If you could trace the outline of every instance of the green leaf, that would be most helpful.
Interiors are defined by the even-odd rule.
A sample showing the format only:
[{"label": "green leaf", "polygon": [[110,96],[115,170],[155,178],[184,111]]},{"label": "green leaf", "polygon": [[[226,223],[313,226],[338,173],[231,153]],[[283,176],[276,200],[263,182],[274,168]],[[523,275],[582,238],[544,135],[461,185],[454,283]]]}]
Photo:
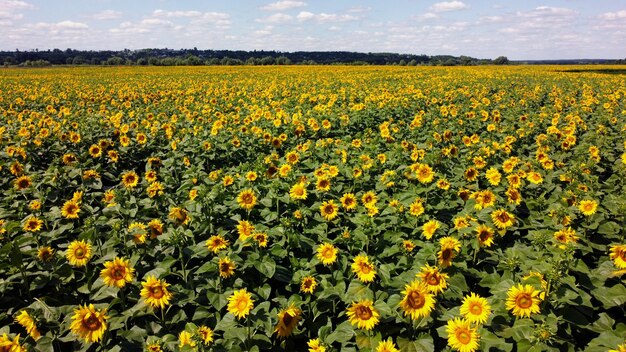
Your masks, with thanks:
[{"label": "green leaf", "polygon": [[324,342],[329,345],[335,342],[344,343],[350,341],[355,334],[354,328],[352,326],[348,321],[346,321],[339,325],[338,325],[336,329],[330,334],[326,338]]},{"label": "green leaf", "polygon": [[626,303],[626,287],[622,284],[618,284],[614,286],[609,288],[605,287],[599,287],[591,291],[592,295],[597,299],[603,304],[604,308],[610,308],[620,306]]},{"label": "green leaf", "polygon": [[267,256],[265,257],[264,257],[262,262],[261,262],[257,268],[258,271],[265,276],[269,278],[273,277],[276,270],[276,263],[271,257]]},{"label": "green leaf", "polygon": [[426,334],[422,334],[415,340],[410,340],[402,337],[398,337],[396,341],[399,348],[401,352],[430,352],[434,351],[434,342],[432,336]]}]

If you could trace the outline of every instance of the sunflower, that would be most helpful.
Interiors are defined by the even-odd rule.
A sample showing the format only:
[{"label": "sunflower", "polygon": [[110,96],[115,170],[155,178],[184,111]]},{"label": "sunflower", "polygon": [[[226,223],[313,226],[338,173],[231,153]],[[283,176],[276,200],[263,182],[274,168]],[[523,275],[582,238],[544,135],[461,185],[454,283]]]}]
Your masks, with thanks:
[{"label": "sunflower", "polygon": [[41,209],[42,205],[41,201],[39,200],[34,200],[29,203],[29,208],[34,211],[38,211]]},{"label": "sunflower", "polygon": [[220,235],[212,235],[206,242],[206,244],[209,250],[210,250],[214,253],[218,253],[219,251],[224,249],[228,247],[230,242]]},{"label": "sunflower", "polygon": [[479,171],[472,167],[469,168],[464,171],[464,175],[467,181],[472,182],[476,180],[479,175]]},{"label": "sunflower", "polygon": [[161,343],[155,342],[154,343],[150,343],[146,345],[145,350],[147,352],[163,352],[163,350],[160,344]]},{"label": "sunflower", "polygon": [[405,250],[410,253],[411,252],[416,248],[416,247],[415,243],[410,240],[403,240],[403,244],[402,245]]},{"label": "sunflower", "polygon": [[521,194],[518,190],[513,188],[509,188],[505,193],[507,197],[508,202],[515,205],[519,205],[521,202],[522,198]]},{"label": "sunflower", "polygon": [[24,222],[22,227],[24,231],[31,232],[37,232],[41,230],[43,225],[43,220],[40,219],[35,216],[29,216]]},{"label": "sunflower", "polygon": [[540,184],[543,182],[543,178],[541,174],[538,173],[533,171],[534,172],[529,172],[526,177],[527,180],[533,184]]},{"label": "sunflower", "polygon": [[432,169],[429,165],[425,164],[419,164],[415,171],[416,177],[419,182],[424,184],[432,182],[432,181],[434,177],[434,173]]},{"label": "sunflower", "polygon": [[39,339],[41,335],[37,328],[35,320],[32,318],[26,310],[22,310],[19,315],[15,317],[15,322],[22,326],[27,332],[35,341]]},{"label": "sunflower", "polygon": [[195,350],[196,343],[193,338],[193,336],[190,332],[182,330],[179,334],[178,338],[179,342],[179,343],[178,347],[182,349],[185,346],[189,346]]},{"label": "sunflower", "polygon": [[170,209],[168,216],[176,225],[183,225],[188,223],[191,219],[186,209],[179,207],[174,207]]},{"label": "sunflower", "polygon": [[491,185],[496,186],[500,183],[501,179],[501,174],[496,168],[492,167],[486,172],[485,177]]},{"label": "sunflower", "polygon": [[238,318],[245,318],[250,312],[254,306],[254,300],[252,300],[250,293],[249,294],[245,288],[239,290],[235,290],[232,295],[228,299],[228,312],[234,315]]},{"label": "sunflower", "polygon": [[494,205],[496,199],[494,194],[490,190],[486,190],[484,191],[480,191],[476,192],[470,196],[470,198],[474,198],[477,204],[473,207],[477,210],[480,210]]},{"label": "sunflower", "polygon": [[245,209],[246,210],[250,210],[255,206],[257,202],[257,198],[253,190],[251,189],[244,189],[238,194],[237,198],[237,202],[241,208]]},{"label": "sunflower", "polygon": [[78,213],[82,210],[81,209],[77,201],[72,200],[70,200],[65,202],[61,210],[61,215],[68,219],[75,219],[79,218],[79,217]]},{"label": "sunflower", "polygon": [[458,252],[460,252],[461,246],[460,242],[455,238],[447,236],[440,239],[440,251],[437,253],[439,265],[443,267],[447,267],[451,265],[451,262]]},{"label": "sunflower", "polygon": [[325,243],[317,247],[317,258],[325,265],[331,265],[336,262],[338,250],[335,246],[329,243]]},{"label": "sunflower", "polygon": [[583,200],[579,202],[578,208],[584,216],[589,216],[593,215],[596,211],[598,206],[597,202],[594,200]]},{"label": "sunflower", "polygon": [[162,183],[157,181],[149,184],[149,185],[146,189],[146,191],[149,197],[152,198],[163,194],[164,187]]},{"label": "sunflower", "polygon": [[81,306],[74,310],[74,313],[70,327],[73,332],[85,340],[85,341],[90,343],[97,342],[103,337],[104,333],[107,329],[106,321],[108,318],[106,315],[106,309],[100,310],[96,310],[92,304]]},{"label": "sunflower", "polygon": [[278,322],[275,327],[274,332],[280,337],[286,337],[290,336],[300,320],[302,319],[302,311],[293,304],[286,308],[281,310],[278,314]]},{"label": "sunflower", "polygon": [[108,286],[114,286],[118,288],[124,287],[125,285],[133,280],[134,273],[134,269],[130,265],[129,260],[121,258],[116,257],[113,261],[106,261],[104,264],[105,268],[101,270],[100,275],[104,282]]},{"label": "sunflower", "polygon": [[142,287],[140,295],[144,299],[146,303],[153,308],[159,308],[163,309],[165,306],[169,305],[169,302],[173,295],[168,289],[170,285],[164,280],[157,279],[152,275],[146,277],[145,281],[142,282]]},{"label": "sunflower", "polygon": [[575,230],[569,227],[567,227],[555,232],[554,235],[555,240],[563,244],[574,243],[579,239],[577,235],[576,234]]},{"label": "sunflower", "polygon": [[[613,349],[608,351],[609,352],[626,352],[626,342],[623,344],[621,344],[617,346],[617,349]],[[624,163],[626,164],[626,157],[623,157],[624,161],[625,159]],[[626,155],[626,153],[623,154]]]},{"label": "sunflower", "polygon": [[430,240],[433,236],[436,231],[440,228],[440,223],[436,220],[433,219],[423,224],[422,229],[422,235],[428,240]]},{"label": "sunflower", "polygon": [[329,178],[325,177],[319,177],[316,183],[316,189],[319,191],[329,191],[331,186],[331,183]]},{"label": "sunflower", "polygon": [[620,269],[626,269],[626,245],[611,245],[610,248],[610,252],[609,256],[613,261],[616,267]]},{"label": "sunflower", "polygon": [[471,323],[484,324],[488,319],[491,312],[491,307],[486,299],[472,292],[464,297],[460,310],[460,312],[466,320],[467,320]]},{"label": "sunflower", "polygon": [[302,182],[298,182],[291,187],[290,191],[290,195],[291,199],[300,200],[306,200],[306,199],[308,195],[306,188],[306,184]]},{"label": "sunflower", "polygon": [[493,229],[488,226],[484,225],[480,225],[475,229],[477,238],[480,245],[481,246],[485,247],[489,247],[494,243],[493,239],[494,233]]},{"label": "sunflower", "polygon": [[54,255],[54,251],[51,247],[47,246],[43,246],[38,249],[38,251],[37,256],[40,261],[45,262],[51,261]]},{"label": "sunflower", "polygon": [[318,337],[315,339],[310,339],[307,343],[308,348],[308,352],[326,352],[326,348],[324,347]]},{"label": "sunflower", "polygon": [[439,272],[439,269],[436,267],[432,267],[427,264],[425,266],[421,267],[420,272],[416,276],[420,278],[422,282],[424,282],[428,288],[429,292],[436,294],[444,291],[447,287],[447,282],[446,279],[450,278],[447,274]]},{"label": "sunflower", "polygon": [[249,238],[252,237],[254,230],[254,225],[248,221],[246,220],[240,220],[236,228],[238,232],[239,236],[239,241],[244,242]]},{"label": "sunflower", "polygon": [[219,259],[218,264],[219,273],[222,278],[227,278],[233,275],[234,275],[235,265],[235,263],[231,261],[228,257],[224,257]]},{"label": "sunflower", "polygon": [[306,276],[302,278],[300,287],[300,291],[304,293],[307,293],[312,294],[315,289],[317,285],[317,282],[314,277],[310,276]]},{"label": "sunflower", "polygon": [[369,262],[369,259],[367,255],[357,255],[354,260],[351,266],[352,271],[356,274],[359,280],[366,283],[373,281],[376,275],[376,272],[373,264]]},{"label": "sunflower", "polygon": [[372,330],[376,326],[379,321],[380,315],[374,306],[372,301],[366,299],[358,302],[352,302],[350,306],[347,309],[347,313],[350,323],[354,326],[356,326],[361,329]]},{"label": "sunflower", "polygon": [[210,327],[203,325],[202,325],[198,328],[197,332],[203,344],[208,345],[212,343],[214,339],[213,337],[214,333],[212,329]]},{"label": "sunflower", "polygon": [[499,209],[491,213],[491,217],[493,222],[496,227],[502,230],[504,230],[513,225],[515,218],[512,214],[503,209]]},{"label": "sunflower", "polygon": [[387,340],[380,341],[377,346],[375,352],[401,352],[396,347],[392,339],[388,338]]},{"label": "sunflower", "polygon": [[32,184],[32,182],[30,176],[21,176],[14,181],[14,185],[17,190],[23,190],[31,186]]},{"label": "sunflower", "polygon": [[409,316],[414,320],[429,316],[435,305],[435,300],[427,284],[421,281],[414,281],[409,284],[405,285],[405,289],[401,292],[404,296],[400,304],[405,316]]},{"label": "sunflower", "polygon": [[343,208],[348,211],[355,209],[357,205],[357,200],[354,194],[352,193],[345,193],[340,199]]},{"label": "sunflower", "polygon": [[424,208],[422,199],[418,198],[410,204],[409,209],[409,213],[414,216],[419,216],[424,213]]},{"label": "sunflower", "polygon": [[533,313],[539,313],[540,309],[539,305],[541,301],[541,296],[542,292],[529,285],[519,284],[510,288],[507,294],[506,309],[511,310],[514,315],[518,317],[529,317]]},{"label": "sunflower", "polygon": [[458,318],[448,320],[446,329],[448,336],[448,345],[460,352],[473,352],[478,350],[480,337],[476,329],[471,327],[471,323],[467,320]]},{"label": "sunflower", "polygon": [[123,173],[121,177],[122,182],[125,188],[130,189],[131,189],[137,186],[139,181],[139,176],[133,171],[128,171],[130,172]]},{"label": "sunflower", "polygon": [[333,199],[328,201],[324,201],[320,206],[320,212],[323,217],[328,221],[331,221],[338,216],[338,208],[335,204]]},{"label": "sunflower", "polygon": [[372,191],[367,191],[369,192],[364,193],[362,197],[361,198],[363,205],[367,207],[371,205],[375,205],[376,201],[377,203],[377,198],[376,193]]},{"label": "sunflower", "polygon": [[148,224],[148,228],[150,232],[150,239],[154,239],[163,234],[163,223],[158,219],[152,219]]},{"label": "sunflower", "polygon": [[91,244],[83,240],[79,241],[75,240],[69,244],[66,254],[66,257],[72,266],[79,267],[85,266],[91,257],[92,255],[92,249]]}]

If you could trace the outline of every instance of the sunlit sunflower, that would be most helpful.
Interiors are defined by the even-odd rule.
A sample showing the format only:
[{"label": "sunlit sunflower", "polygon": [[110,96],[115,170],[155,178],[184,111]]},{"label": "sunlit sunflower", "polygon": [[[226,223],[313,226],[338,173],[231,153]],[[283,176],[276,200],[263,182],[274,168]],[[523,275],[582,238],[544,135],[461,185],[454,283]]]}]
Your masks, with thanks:
[{"label": "sunlit sunflower", "polygon": [[213,330],[209,327],[204,325],[200,325],[202,326],[199,326],[197,332],[203,344],[208,345],[212,343],[214,339],[214,334]]},{"label": "sunlit sunflower", "polygon": [[440,239],[440,249],[437,254],[438,260],[439,265],[443,267],[447,267],[451,265],[452,259],[460,252],[461,246],[460,242],[454,237],[447,236]]},{"label": "sunlit sunflower", "polygon": [[83,240],[79,241],[76,240],[70,243],[66,252],[66,257],[69,262],[72,266],[79,267],[85,266],[91,257],[92,255],[92,248],[91,244]]},{"label": "sunlit sunflower", "polygon": [[196,343],[193,338],[193,335],[189,332],[184,330],[179,333],[178,338],[179,343],[178,347],[182,349],[183,347],[188,346],[195,350]]},{"label": "sunlit sunflower", "polygon": [[[626,342],[623,344],[621,344],[617,346],[617,349],[613,349],[607,351],[609,352],[626,352]],[[624,161],[624,164],[626,164],[626,161]],[[622,158],[625,160],[626,160],[626,158]],[[626,155],[626,153],[623,154]]]},{"label": "sunlit sunflower", "polygon": [[138,184],[139,180],[139,176],[133,171],[128,171],[130,172],[123,173],[121,177],[122,182],[125,188],[130,189],[131,189],[135,188]]},{"label": "sunlit sunflower", "polygon": [[94,144],[92,145],[91,145],[89,149],[89,153],[92,158],[97,158],[101,156],[102,154],[102,150],[99,145]]},{"label": "sunlit sunflower", "polygon": [[212,235],[206,242],[207,248],[213,252],[213,253],[217,253],[222,250],[228,247],[230,242],[220,235]]},{"label": "sunlit sunflower", "polygon": [[330,190],[331,184],[330,179],[326,177],[320,177],[319,179],[318,177],[316,184],[316,188],[318,191],[322,191],[325,192]]},{"label": "sunlit sunflower", "polygon": [[172,207],[169,212],[168,217],[177,225],[183,225],[188,223],[191,219],[187,210],[183,208],[179,207]]},{"label": "sunlit sunflower", "polygon": [[583,200],[579,202],[578,208],[584,216],[589,216],[593,215],[596,211],[598,206],[598,203],[594,200]]},{"label": "sunlit sunflower", "polygon": [[436,294],[443,292],[447,287],[447,281],[446,281],[449,277],[447,274],[439,272],[439,269],[436,267],[432,267],[427,264],[425,266],[421,267],[420,272],[416,276],[420,278],[422,282],[424,282],[428,288],[429,292]]},{"label": "sunlit sunflower", "polygon": [[324,201],[320,206],[320,213],[327,221],[331,221],[338,216],[338,208],[337,206],[334,202],[334,200],[330,200],[328,201]]},{"label": "sunlit sunflower", "polygon": [[54,255],[54,251],[51,247],[47,246],[43,246],[38,249],[38,251],[37,256],[39,260],[43,262],[47,262],[53,259]]},{"label": "sunlit sunflower", "polygon": [[448,320],[446,328],[446,331],[448,335],[448,345],[459,352],[473,352],[478,350],[480,337],[476,329],[471,327],[471,323],[467,320],[458,318]]},{"label": "sunlit sunflower", "polygon": [[374,205],[377,201],[377,197],[376,193],[372,191],[367,191],[369,192],[364,193],[362,197],[361,196],[361,200],[364,206]]},{"label": "sunlit sunflower", "polygon": [[434,219],[429,221],[422,225],[422,235],[428,240],[430,240],[433,236],[436,231],[440,228],[440,224],[436,219],[435,221]]},{"label": "sunlit sunflower", "polygon": [[515,219],[514,215],[510,213],[503,209],[499,209],[491,213],[491,217],[493,222],[496,227],[502,230],[506,229],[514,224]]},{"label": "sunlit sunflower", "polygon": [[43,220],[40,219],[35,216],[31,216],[26,219],[25,219],[23,224],[22,227],[24,231],[31,232],[37,232],[41,230],[43,225]]},{"label": "sunlit sunflower", "polygon": [[501,179],[501,174],[496,168],[492,167],[486,172],[485,177],[491,185],[496,186],[500,183]]},{"label": "sunlit sunflower", "polygon": [[172,294],[167,287],[171,286],[164,280],[157,279],[153,276],[149,275],[142,283],[142,288],[140,294],[140,296],[146,301],[144,302],[153,308],[157,308],[164,309],[169,303],[172,298]]},{"label": "sunlit sunflower", "polygon": [[235,290],[232,295],[228,299],[228,312],[234,315],[238,318],[245,318],[250,312],[254,306],[254,301],[251,297],[250,292],[249,294],[245,288],[239,290]]},{"label": "sunlit sunflower", "polygon": [[345,193],[340,199],[343,208],[348,211],[355,209],[357,205],[357,200],[354,194],[352,193]]},{"label": "sunlit sunflower", "polygon": [[70,200],[65,202],[61,210],[61,215],[68,219],[75,219],[80,218],[78,214],[81,210],[80,206],[77,202],[73,200]]},{"label": "sunlit sunflower", "polygon": [[478,170],[472,167],[469,168],[464,171],[464,175],[467,181],[471,182],[476,181],[477,177],[478,179],[479,174]]},{"label": "sunlit sunflower", "polygon": [[306,199],[308,195],[306,188],[306,184],[302,182],[298,182],[291,187],[290,191],[290,195],[291,199],[300,200],[306,200]]},{"label": "sunlit sunflower", "polygon": [[104,282],[108,286],[114,286],[118,288],[121,288],[132,281],[134,276],[134,269],[130,265],[129,260],[121,258],[116,257],[113,261],[106,261],[104,264],[105,268],[101,270],[100,275]]},{"label": "sunlit sunflower", "polygon": [[464,297],[462,304],[460,308],[460,312],[466,320],[467,320],[471,323],[484,324],[488,319],[491,312],[491,307],[486,299],[472,292]]},{"label": "sunlit sunflower", "polygon": [[526,285],[518,284],[509,289],[507,294],[506,309],[511,310],[514,316],[521,317],[530,317],[531,314],[540,312],[539,304],[541,303],[541,291],[537,290],[532,285]]},{"label": "sunlit sunflower", "polygon": [[576,243],[579,238],[576,234],[575,230],[569,227],[566,227],[555,232],[554,235],[555,240],[556,240],[561,243],[565,244],[572,243]]},{"label": "sunlit sunflower", "polygon": [[610,252],[609,256],[613,261],[616,267],[620,269],[626,269],[626,245],[611,245],[610,248]]},{"label": "sunlit sunflower", "polygon": [[257,202],[257,198],[253,190],[251,189],[244,189],[238,194],[237,198],[237,202],[241,208],[245,209],[246,210],[250,210],[255,206]]},{"label": "sunlit sunflower", "polygon": [[409,213],[414,216],[419,216],[424,213],[425,210],[423,204],[423,200],[419,198],[418,198],[412,202],[409,207]]},{"label": "sunlit sunflower", "polygon": [[352,302],[350,306],[347,309],[347,313],[349,320],[352,325],[357,327],[361,329],[371,330],[378,324],[380,315],[374,306],[372,301],[367,299],[356,302]]},{"label": "sunlit sunflower", "polygon": [[[19,315],[15,316],[15,321],[24,328],[27,332],[34,340],[38,340],[41,335],[36,325],[35,321],[26,310],[22,310]],[[1,350],[2,345],[0,349]]]},{"label": "sunlit sunflower", "polygon": [[80,306],[74,310],[74,314],[70,325],[72,332],[84,339],[85,341],[90,343],[97,342],[103,337],[104,333],[107,329],[106,321],[108,318],[106,315],[106,309],[100,310],[96,310],[92,303],[88,305]]},{"label": "sunlit sunflower", "polygon": [[386,339],[388,340],[383,340],[379,342],[375,350],[375,352],[399,352],[401,351],[396,348],[396,346],[391,338]]},{"label": "sunlit sunflower", "polygon": [[310,339],[307,343],[308,348],[308,352],[326,352],[326,349],[321,342],[319,338],[315,338],[317,339]]},{"label": "sunlit sunflower", "polygon": [[414,320],[429,316],[435,305],[435,300],[426,283],[417,280],[406,285],[402,293],[404,296],[400,304],[405,316],[409,316]]},{"label": "sunlit sunflower", "polygon": [[31,186],[32,184],[32,182],[30,176],[21,176],[14,181],[14,185],[17,190],[23,190]]},{"label": "sunlit sunflower", "polygon": [[335,246],[330,243],[325,243],[317,247],[317,258],[325,265],[331,265],[336,262],[338,250]]},{"label": "sunlit sunflower", "polygon": [[475,229],[478,242],[480,246],[486,247],[490,247],[494,242],[493,237],[494,239],[494,233],[493,229],[488,226],[484,225],[480,225]]},{"label": "sunlit sunflower", "polygon": [[300,320],[302,319],[302,311],[293,304],[286,308],[281,310],[278,314],[278,322],[275,327],[274,332],[280,337],[285,337],[290,336]]},{"label": "sunlit sunflower", "polygon": [[367,255],[357,255],[354,259],[353,263],[351,265],[352,272],[356,274],[359,280],[366,283],[373,281],[376,275],[376,272],[373,264],[371,264]]},{"label": "sunlit sunflower", "polygon": [[158,219],[153,219],[148,223],[148,227],[150,234],[150,239],[154,239],[163,234],[163,223]]},{"label": "sunlit sunflower", "polygon": [[234,275],[235,265],[235,263],[231,261],[228,257],[224,257],[219,259],[218,264],[219,273],[222,278],[227,278],[233,275]]},{"label": "sunlit sunflower", "polygon": [[310,276],[306,276],[302,278],[300,287],[300,291],[304,293],[307,293],[312,294],[315,289],[317,286],[317,282],[314,277]]},{"label": "sunlit sunflower", "polygon": [[253,224],[246,220],[240,220],[238,223],[237,227],[236,227],[238,232],[239,238],[238,236],[239,241],[244,242],[249,238],[251,238],[255,229]]}]

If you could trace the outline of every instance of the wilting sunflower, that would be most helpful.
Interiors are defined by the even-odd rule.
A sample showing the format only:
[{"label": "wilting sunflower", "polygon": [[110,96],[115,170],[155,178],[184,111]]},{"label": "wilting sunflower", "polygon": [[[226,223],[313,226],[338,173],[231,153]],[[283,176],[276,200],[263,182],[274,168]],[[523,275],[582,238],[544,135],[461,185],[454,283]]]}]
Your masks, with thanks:
[{"label": "wilting sunflower", "polygon": [[25,220],[22,226],[23,230],[29,232],[37,232],[41,230],[43,225],[43,220],[40,219],[35,216],[31,216],[26,219]]},{"label": "wilting sunflower", "polygon": [[626,245],[611,245],[610,248],[610,252],[609,256],[613,261],[616,267],[620,269],[626,269]]},{"label": "wilting sunflower", "polygon": [[457,318],[448,320],[446,328],[448,336],[448,345],[460,352],[473,352],[478,350],[480,337],[476,329],[471,327],[471,323],[464,319]]},{"label": "wilting sunflower", "polygon": [[460,310],[460,312],[466,320],[467,320],[471,323],[484,324],[488,319],[491,312],[491,307],[486,299],[472,292],[464,297]]},{"label": "wilting sunflower", "polygon": [[422,233],[424,237],[428,240],[430,240],[433,236],[436,231],[440,228],[440,224],[436,219],[435,221],[434,219],[429,221],[422,225]]},{"label": "wilting sunflower", "polygon": [[290,191],[290,195],[291,199],[300,200],[306,200],[306,199],[308,195],[306,188],[306,184],[302,182],[298,182],[291,187]]},{"label": "wilting sunflower", "polygon": [[357,205],[357,199],[353,193],[345,193],[340,199],[343,208],[348,211],[355,209]]},{"label": "wilting sunflower", "polygon": [[367,255],[357,255],[354,260],[351,266],[352,271],[356,274],[359,280],[366,283],[373,281],[376,275],[376,272],[373,264],[371,264]]},{"label": "wilting sunflower", "polygon": [[336,262],[338,250],[335,246],[329,243],[325,243],[317,247],[317,258],[325,265],[331,265]]},{"label": "wilting sunflower", "polygon": [[338,216],[338,208],[337,206],[334,202],[334,200],[330,200],[328,201],[324,201],[320,206],[320,213],[327,221],[331,221]]},{"label": "wilting sunflower", "polygon": [[54,250],[51,247],[47,246],[43,246],[38,249],[38,251],[37,256],[39,260],[43,262],[47,262],[53,259],[54,254]]},{"label": "wilting sunflower", "polygon": [[274,332],[280,337],[285,337],[290,336],[300,320],[302,319],[302,311],[293,304],[286,308],[281,310],[278,314],[278,322],[275,327]]},{"label": "wilting sunflower", "polygon": [[391,338],[386,339],[388,340],[383,340],[379,342],[376,348],[375,352],[399,352],[401,351],[396,348],[396,346]]},{"label": "wilting sunflower", "polygon": [[65,202],[61,210],[61,215],[68,219],[75,219],[79,218],[78,212],[79,213],[81,209],[79,205],[76,201],[72,200],[70,200]]},{"label": "wilting sunflower", "polygon": [[491,217],[494,224],[498,229],[504,230],[513,225],[515,218],[512,214],[503,209],[499,209],[491,213]]},{"label": "wilting sunflower", "polygon": [[66,254],[66,257],[72,266],[79,267],[85,266],[91,257],[92,255],[92,249],[91,244],[83,240],[79,241],[75,240],[77,241],[72,241],[68,247]]},{"label": "wilting sunflower", "polygon": [[39,339],[41,335],[37,328],[35,320],[32,318],[26,310],[22,310],[19,315],[15,316],[15,322],[16,322],[26,329],[27,333],[35,340]]},{"label": "wilting sunflower", "polygon": [[326,352],[326,349],[322,344],[319,338],[315,338],[317,339],[310,339],[307,343],[308,348],[308,352]]},{"label": "wilting sunflower", "polygon": [[414,320],[429,316],[435,305],[435,300],[428,287],[423,281],[414,281],[409,284],[405,285],[405,289],[401,292],[404,296],[400,304],[405,316],[409,316]]},{"label": "wilting sunflower", "polygon": [[596,211],[598,206],[598,203],[594,200],[583,200],[579,202],[578,208],[584,216],[589,216],[593,215]]},{"label": "wilting sunflower", "polygon": [[241,208],[245,209],[246,210],[250,210],[255,206],[257,202],[257,198],[253,190],[251,189],[244,189],[238,194],[237,198],[237,202]]},{"label": "wilting sunflower", "polygon": [[210,327],[203,325],[202,325],[198,328],[197,332],[203,344],[208,345],[212,343],[214,339],[213,337],[214,333],[212,329]]},{"label": "wilting sunflower", "polygon": [[168,216],[176,225],[183,225],[188,223],[191,219],[186,209],[179,207],[174,207],[170,209]]},{"label": "wilting sunflower", "polygon": [[86,341],[91,343],[100,341],[99,340],[103,337],[104,333],[107,329],[106,321],[108,318],[106,315],[106,309],[100,310],[96,310],[92,303],[88,305],[80,306],[74,310],[74,313],[70,327],[73,332],[78,335]]},{"label": "wilting sunflower", "polygon": [[165,306],[169,305],[169,302],[173,295],[168,289],[170,285],[164,280],[157,279],[153,276],[147,276],[145,280],[141,283],[142,287],[140,294],[147,304],[153,308],[159,308],[163,309]]},{"label": "wilting sunflower", "polygon": [[376,326],[379,321],[380,315],[374,306],[372,301],[366,299],[356,302],[352,302],[350,306],[347,309],[347,313],[350,323],[354,326],[356,326],[361,329],[372,330]]},{"label": "wilting sunflower", "polygon": [[104,282],[108,286],[114,286],[118,288],[124,287],[125,285],[133,280],[134,273],[134,269],[130,265],[129,260],[121,258],[116,257],[113,261],[106,261],[104,264],[105,268],[101,270],[100,275]]},{"label": "wilting sunflower", "polygon": [[541,303],[541,296],[542,292],[529,285],[519,284],[510,288],[507,294],[506,308],[512,311],[513,314],[518,317],[530,317],[531,314],[540,312],[539,304]]},{"label": "wilting sunflower", "polygon": [[422,282],[424,282],[428,288],[429,292],[436,294],[444,291],[447,287],[447,282],[446,279],[450,278],[447,274],[439,272],[439,269],[436,267],[432,267],[427,264],[425,266],[421,267],[420,272],[416,276],[420,278]]},{"label": "wilting sunflower", "polygon": [[233,275],[234,275],[235,265],[235,263],[231,261],[228,257],[224,257],[219,259],[218,264],[219,273],[222,278],[227,278]]},{"label": "wilting sunflower", "polygon": [[494,235],[494,233],[493,229],[488,226],[484,225],[480,225],[475,229],[477,238],[479,245],[485,247],[489,247],[494,243],[493,239]]},{"label": "wilting sunflower", "polygon": [[307,293],[312,294],[315,289],[317,285],[317,282],[314,277],[310,276],[306,276],[302,278],[300,287],[300,291],[304,293]]},{"label": "wilting sunflower", "polygon": [[123,173],[121,177],[122,182],[125,188],[130,189],[131,189],[137,186],[139,181],[139,176],[133,171],[128,171],[130,172]]},{"label": "wilting sunflower", "polygon": [[245,318],[250,312],[254,306],[254,300],[252,300],[250,293],[249,294],[245,288],[239,290],[235,290],[232,295],[228,299],[228,312],[234,315],[238,318]]},{"label": "wilting sunflower", "polygon": [[206,242],[207,248],[213,252],[213,253],[217,253],[222,250],[228,247],[230,242],[220,235],[212,235]]},{"label": "wilting sunflower", "polygon": [[443,267],[447,267],[451,265],[452,260],[461,249],[461,243],[454,237],[447,236],[440,239],[440,249],[437,254],[438,260],[439,265]]},{"label": "wilting sunflower", "polygon": [[150,232],[150,239],[154,239],[163,234],[163,223],[158,219],[152,219],[148,224],[148,228]]},{"label": "wilting sunflower", "polygon": [[17,190],[23,190],[31,186],[32,184],[31,178],[28,176],[21,176],[14,181],[14,185]]}]

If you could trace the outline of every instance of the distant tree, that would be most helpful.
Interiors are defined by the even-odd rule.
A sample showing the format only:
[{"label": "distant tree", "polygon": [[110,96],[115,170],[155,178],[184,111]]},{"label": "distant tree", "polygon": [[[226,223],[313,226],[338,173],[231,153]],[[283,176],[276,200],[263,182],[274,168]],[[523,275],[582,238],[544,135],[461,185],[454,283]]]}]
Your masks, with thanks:
[{"label": "distant tree", "polygon": [[106,60],[106,65],[122,65],[125,61],[124,59],[118,56],[114,56],[109,58]]},{"label": "distant tree", "polygon": [[290,59],[285,56],[280,56],[275,59],[275,64],[278,65],[289,65],[292,63]]},{"label": "distant tree", "polygon": [[507,57],[505,56],[500,56],[495,59],[494,59],[493,63],[496,65],[508,65],[509,63],[509,61]]},{"label": "distant tree", "polygon": [[410,66],[415,66],[417,65],[417,61],[414,59],[413,59],[409,61],[407,65]]},{"label": "distant tree", "polygon": [[137,61],[137,65],[143,66],[148,65],[148,60],[145,58],[139,58]]},{"label": "distant tree", "polygon": [[400,66],[406,66],[407,64],[405,60],[403,59],[401,59],[399,63]]}]

